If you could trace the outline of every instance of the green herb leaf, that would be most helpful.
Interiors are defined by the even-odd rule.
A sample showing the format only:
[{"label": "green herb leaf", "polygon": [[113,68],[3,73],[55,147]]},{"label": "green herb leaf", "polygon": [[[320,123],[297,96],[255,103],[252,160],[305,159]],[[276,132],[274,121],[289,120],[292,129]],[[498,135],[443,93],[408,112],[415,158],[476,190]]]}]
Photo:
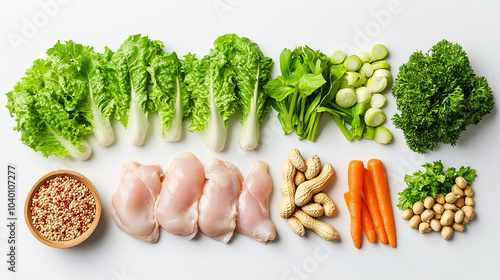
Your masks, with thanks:
[{"label": "green herb leaf", "polygon": [[441,193],[445,195],[450,192],[456,178],[460,176],[464,177],[470,185],[476,174],[475,170],[468,167],[461,167],[457,172],[455,168],[451,167],[445,170],[441,161],[435,161],[432,163],[426,163],[421,166],[425,168],[425,173],[420,170],[413,173],[413,175],[406,174],[404,180],[408,187],[399,193],[398,208],[402,210],[407,208],[411,208],[416,201],[423,200],[428,196],[436,197],[437,194]]},{"label": "green herb leaf", "polygon": [[490,113],[495,104],[492,92],[485,78],[476,76],[469,62],[468,56],[459,44],[453,44],[443,39],[435,45],[425,54],[420,51],[414,52],[406,63],[400,67],[392,93],[396,100],[397,108],[402,113],[394,115],[393,119],[394,125],[402,130],[409,148],[419,153],[423,153],[435,149],[440,142],[454,146],[459,138],[460,134],[471,124],[477,124],[486,114]]}]

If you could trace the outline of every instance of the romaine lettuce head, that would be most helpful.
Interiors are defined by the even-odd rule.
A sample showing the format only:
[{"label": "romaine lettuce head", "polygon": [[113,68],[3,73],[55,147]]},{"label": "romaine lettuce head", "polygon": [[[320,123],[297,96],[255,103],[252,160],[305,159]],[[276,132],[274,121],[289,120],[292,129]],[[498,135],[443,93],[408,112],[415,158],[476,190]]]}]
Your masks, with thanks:
[{"label": "romaine lettuce head", "polygon": [[157,56],[151,61],[151,65],[147,69],[151,77],[149,95],[149,107],[151,111],[158,112],[160,121],[161,133],[162,137],[168,141],[176,141],[180,139],[182,132],[182,124],[183,120],[187,119],[189,115],[189,98],[184,81],[184,74],[182,70],[182,64],[175,52],[170,53]]},{"label": "romaine lettuce head", "polygon": [[218,38],[215,42],[215,48],[226,54],[235,73],[238,100],[238,104],[242,114],[242,128],[240,136],[240,145],[243,150],[255,150],[259,140],[260,125],[270,109],[270,100],[266,92],[264,92],[263,87],[270,79],[270,70],[273,63],[272,59],[264,56],[259,47],[256,43],[251,43],[248,38],[241,38],[234,34],[226,34]]},{"label": "romaine lettuce head", "polygon": [[78,90],[65,92],[64,88],[71,89],[79,89],[69,82],[68,86],[63,78],[58,84],[53,80],[57,75],[57,71],[63,71],[47,59],[37,59],[31,68],[26,71],[26,76],[17,83],[13,91],[7,93],[8,102],[6,106],[9,110],[11,116],[15,118],[17,125],[14,129],[21,132],[21,141],[35,151],[40,151],[46,157],[53,155],[63,158],[69,155],[77,159],[84,160],[90,156],[91,150],[84,140],[85,135],[91,133],[91,126],[78,110],[67,109],[66,105],[72,106],[79,103],[82,93]]},{"label": "romaine lettuce head", "polygon": [[[79,93],[82,98],[74,99],[68,99],[75,104],[64,104],[68,109],[80,111],[92,126],[94,134],[99,145],[104,146],[110,145],[114,140],[114,133],[110,121],[110,119],[114,111],[114,100],[112,95],[106,86],[107,71],[106,66],[112,55],[112,51],[107,47],[104,54],[94,52],[91,47],[76,44],[72,41],[68,41],[64,44],[58,42],[52,48],[47,51],[50,59],[56,67],[56,73],[53,73],[49,83],[56,83],[55,89],[58,83],[65,80],[65,84],[61,85],[61,91],[56,90],[56,92],[68,95],[64,92],[73,91],[73,95]],[[73,102],[79,101],[78,105]]]},{"label": "romaine lettuce head", "polygon": [[218,50],[212,49],[209,55],[205,55],[201,60],[190,59],[189,63],[185,68],[190,70],[186,73],[185,81],[193,102],[191,110],[192,118],[190,131],[200,131],[203,135],[206,145],[213,151],[222,151],[224,147],[227,133],[227,122],[230,116],[234,114],[237,107],[236,100],[234,78],[235,73],[229,64],[227,58],[224,53]]},{"label": "romaine lettuce head", "polygon": [[163,53],[163,42],[150,40],[147,36],[142,36],[138,34],[129,37],[112,56],[109,66],[110,76],[110,87],[113,93],[115,99],[116,109],[115,118],[124,125],[127,130],[127,134],[130,142],[135,145],[143,145],[147,130],[149,125],[147,108],[148,92],[148,82],[149,76],[147,69],[150,62],[155,56]]}]

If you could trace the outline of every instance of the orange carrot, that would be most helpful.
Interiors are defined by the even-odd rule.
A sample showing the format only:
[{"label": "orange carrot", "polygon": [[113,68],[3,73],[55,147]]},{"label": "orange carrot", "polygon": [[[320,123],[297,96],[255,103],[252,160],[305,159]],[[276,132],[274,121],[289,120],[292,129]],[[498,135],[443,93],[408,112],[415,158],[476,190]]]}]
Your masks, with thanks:
[{"label": "orange carrot", "polygon": [[[362,227],[368,240],[370,243],[374,243],[376,240],[376,234],[369,211],[365,202],[363,198],[361,198],[361,217]],[[344,198],[346,202],[347,205],[349,205],[349,192],[345,192],[347,193],[344,193]]]},{"label": "orange carrot", "polygon": [[370,173],[366,168],[364,171],[364,179],[362,192],[372,219],[377,235],[379,239],[382,244],[387,244],[387,236],[384,228],[384,224],[381,216],[375,191]]},{"label": "orange carrot", "polygon": [[361,195],[363,183],[363,177],[364,165],[362,161],[357,160],[352,160],[349,164],[348,169],[348,173],[349,201],[349,209],[351,220],[351,234],[354,246],[359,249],[361,246],[362,234],[361,211]]},{"label": "orange carrot", "polygon": [[377,197],[378,203],[384,226],[387,236],[389,245],[392,247],[396,247],[396,235],[394,219],[389,193],[385,171],[384,165],[380,160],[376,159],[372,159],[368,161],[368,169],[373,180],[375,192]]}]

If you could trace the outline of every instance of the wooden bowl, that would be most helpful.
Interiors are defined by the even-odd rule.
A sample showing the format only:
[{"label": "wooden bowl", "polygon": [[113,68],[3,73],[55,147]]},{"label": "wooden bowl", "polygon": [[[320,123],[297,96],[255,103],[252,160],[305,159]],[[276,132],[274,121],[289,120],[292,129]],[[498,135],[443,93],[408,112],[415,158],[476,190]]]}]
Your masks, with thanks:
[{"label": "wooden bowl", "polygon": [[[24,214],[27,225],[32,234],[41,242],[51,247],[58,248],[67,248],[75,246],[81,243],[91,235],[97,226],[101,215],[101,201],[97,190],[90,180],[81,174],[70,170],[58,170],[49,173],[41,177],[34,185],[30,191],[25,201]],[[33,198],[35,194],[44,183],[49,180],[59,176],[67,176],[77,180],[84,184],[90,191],[94,198],[96,209],[95,217],[88,229],[79,236],[71,240],[65,241],[54,241],[42,236],[40,232],[34,227],[32,217],[31,207]]]}]

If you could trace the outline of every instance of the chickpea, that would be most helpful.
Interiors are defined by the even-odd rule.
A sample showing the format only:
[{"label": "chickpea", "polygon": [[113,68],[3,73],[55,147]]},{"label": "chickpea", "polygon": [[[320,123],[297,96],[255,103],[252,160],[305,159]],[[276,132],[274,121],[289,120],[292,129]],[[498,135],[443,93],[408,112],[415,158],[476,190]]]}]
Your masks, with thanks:
[{"label": "chickpea", "polygon": [[433,206],[435,202],[434,198],[430,196],[427,196],[424,201],[424,207],[427,209],[431,209]]},{"label": "chickpea", "polygon": [[461,189],[465,189],[467,186],[467,182],[464,178],[460,176],[461,177],[457,177],[455,180],[456,185]]},{"label": "chickpea", "polygon": [[402,214],[402,219],[404,220],[408,220],[413,216],[413,212],[411,208],[408,208],[404,210]]},{"label": "chickpea", "polygon": [[417,215],[420,215],[424,210],[424,203],[422,201],[418,201],[414,203],[413,208],[413,213]]}]

